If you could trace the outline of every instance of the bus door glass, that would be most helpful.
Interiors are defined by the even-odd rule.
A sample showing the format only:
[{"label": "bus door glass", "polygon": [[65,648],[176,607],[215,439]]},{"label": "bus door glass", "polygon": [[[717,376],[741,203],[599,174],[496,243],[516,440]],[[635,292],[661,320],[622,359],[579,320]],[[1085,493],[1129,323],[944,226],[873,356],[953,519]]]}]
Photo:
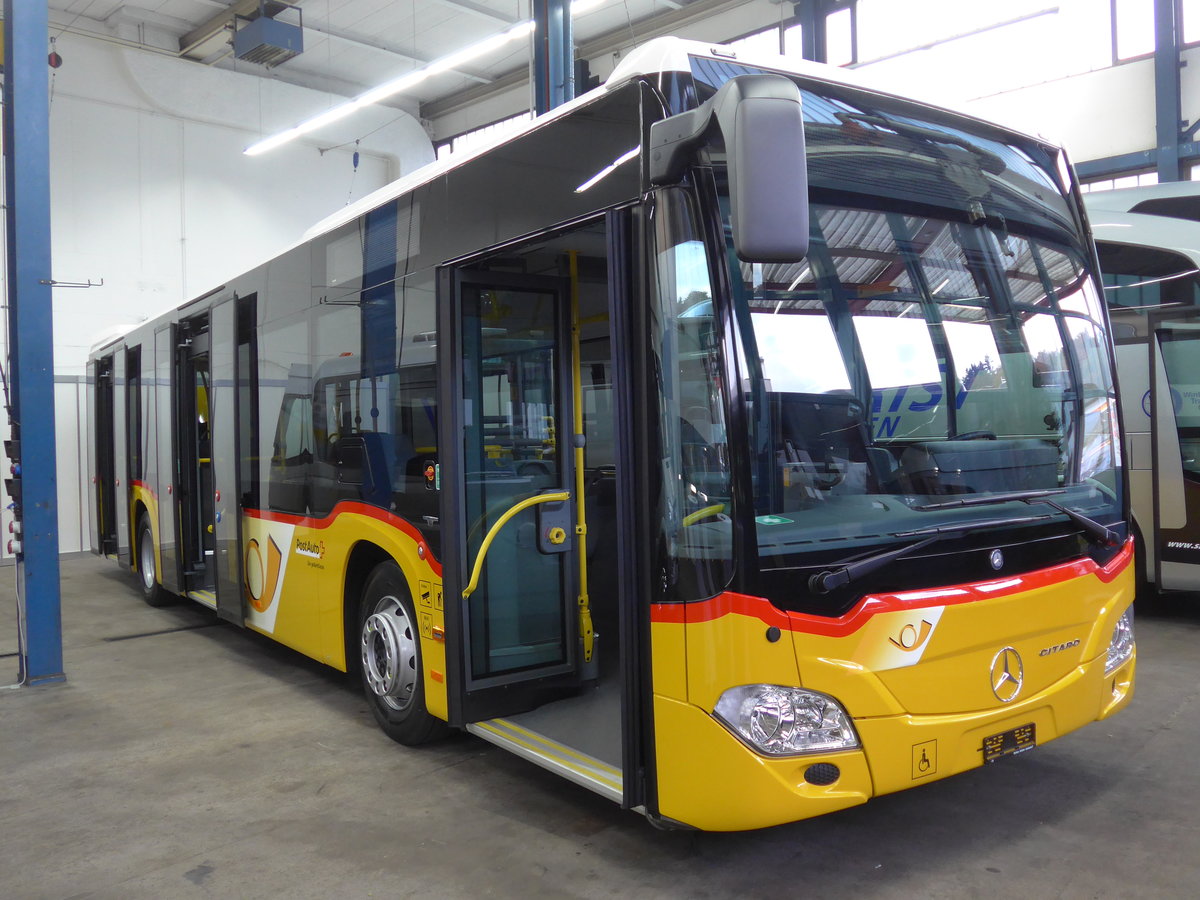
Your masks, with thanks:
[{"label": "bus door glass", "polygon": [[551,697],[557,688],[577,685],[573,487],[566,335],[566,287],[557,279],[460,270],[444,274],[443,286],[455,299],[451,323],[444,314],[439,346],[447,420],[439,478],[443,493],[446,596],[446,613],[450,659],[461,658],[459,691],[451,684],[451,715],[467,722],[526,710]]},{"label": "bus door glass", "polygon": [[112,405],[113,489],[111,493],[116,526],[114,534],[118,559],[127,565],[130,561],[129,499],[127,431],[127,391],[126,352],[124,347],[120,347],[113,353],[112,366],[111,401]]},{"label": "bus door glass", "polygon": [[[176,467],[175,492],[177,508],[178,537],[185,592],[209,592],[215,588],[215,569],[213,557],[215,550],[212,450],[210,343],[207,316],[180,323],[177,330],[175,379]],[[209,596],[198,598],[212,603],[216,598]]]},{"label": "bus door glass", "polygon": [[1154,327],[1155,343],[1153,383],[1157,389],[1154,393],[1154,442],[1155,512],[1159,569],[1157,583],[1165,589],[1200,589],[1200,569],[1188,571],[1200,561],[1200,313],[1172,313],[1159,318]]},{"label": "bus door glass", "polygon": [[94,500],[92,545],[100,554],[113,556],[117,551],[117,507],[115,481],[115,461],[113,356],[105,356],[93,363],[93,411],[96,423],[94,445],[90,450],[94,458]]},{"label": "bus door glass", "polygon": [[210,548],[216,560],[213,573],[218,615],[241,625],[244,619],[241,561],[241,519],[238,502],[243,493],[239,447],[239,383],[246,373],[239,371],[243,348],[238,329],[240,301],[230,298],[215,305],[211,311],[208,397],[209,443],[211,463],[206,466],[201,460],[200,473],[208,473],[207,495],[201,505],[211,517],[203,525],[206,534],[211,526],[211,542],[206,544],[206,554]]}]

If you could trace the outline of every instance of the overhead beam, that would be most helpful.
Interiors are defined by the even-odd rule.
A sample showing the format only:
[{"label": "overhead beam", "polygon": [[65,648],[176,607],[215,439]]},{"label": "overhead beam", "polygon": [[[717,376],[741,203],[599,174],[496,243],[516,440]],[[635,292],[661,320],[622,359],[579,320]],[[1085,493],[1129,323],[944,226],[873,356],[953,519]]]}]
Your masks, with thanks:
[{"label": "overhead beam", "polygon": [[[644,42],[656,37],[668,35],[681,28],[743,5],[745,0],[694,0],[686,6],[640,20],[638,24],[638,41]],[[422,105],[421,117],[432,119],[457,111],[485,100],[492,96],[529,82],[529,67],[523,66],[497,78],[491,85],[469,88],[454,95]],[[630,41],[630,31],[626,24],[609,31],[586,43],[577,45],[576,58],[591,60],[628,48]]]},{"label": "overhead beam", "polygon": [[[190,31],[181,38],[179,44],[179,56],[187,56],[221,35],[240,16],[248,16],[258,11],[258,0],[240,0],[229,6],[222,5],[222,11],[209,18],[205,23]],[[427,65],[431,59],[401,50],[389,45],[324,25],[313,25],[311,18],[303,25],[305,29],[348,44],[386,53],[411,63],[416,67]],[[456,69],[452,71],[471,81],[486,85],[493,80],[473,71]],[[510,24],[510,17],[489,11],[489,18]],[[267,3],[267,13],[283,9],[282,4]],[[447,4],[458,8],[461,0],[446,0]],[[209,5],[219,5],[216,0],[198,0]],[[477,12],[472,3],[470,12]]]},{"label": "overhead beam", "polygon": [[[426,65],[433,61],[429,58],[415,55],[384,44],[334,29],[326,27],[306,25],[305,29],[321,34],[327,37],[353,46],[365,48],[388,54],[413,64],[415,69]],[[459,68],[451,71],[479,84],[491,84],[493,79],[477,73]]]},{"label": "overhead beam", "polygon": [[247,16],[259,9],[259,0],[235,0],[235,2],[211,17],[199,26],[186,33],[179,41],[179,55],[185,55],[194,50],[233,23],[238,16]]},{"label": "overhead beam", "polygon": [[[1159,152],[1157,148],[1153,150],[1138,151],[1099,159],[1078,162],[1073,165],[1080,181],[1089,181],[1116,177],[1143,172],[1158,165],[1159,159]],[[1200,161],[1200,143],[1186,141],[1178,144],[1178,161],[1180,165],[1191,162]]]},{"label": "overhead beam", "polygon": [[508,25],[516,24],[519,20],[517,17],[506,14],[474,2],[470,0],[427,0],[430,4],[444,7],[471,14]]}]

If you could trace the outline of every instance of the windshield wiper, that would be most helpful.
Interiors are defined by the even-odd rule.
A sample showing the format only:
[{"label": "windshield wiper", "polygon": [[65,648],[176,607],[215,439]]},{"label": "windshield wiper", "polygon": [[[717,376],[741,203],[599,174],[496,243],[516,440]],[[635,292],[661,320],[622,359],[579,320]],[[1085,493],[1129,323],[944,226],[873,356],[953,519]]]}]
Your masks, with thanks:
[{"label": "windshield wiper", "polygon": [[824,570],[811,576],[808,581],[809,590],[818,594],[825,594],[859,580],[898,558],[917,551],[945,537],[960,537],[968,532],[989,528],[1028,524],[1046,520],[1048,516],[1029,516],[1017,518],[1003,518],[967,523],[958,523],[899,533],[895,537],[923,537],[923,539],[908,543],[899,548],[868,556],[861,559],[836,564],[834,568]]},{"label": "windshield wiper", "polygon": [[991,528],[1044,522],[1050,519],[1050,515],[1035,515],[1031,516],[998,518],[966,523],[952,523],[897,533],[895,537],[906,538],[920,537],[927,535],[960,535],[970,531],[976,531]]},{"label": "windshield wiper", "polygon": [[1036,500],[1055,495],[1066,494],[1066,489],[1054,489],[1031,490],[968,496],[948,501],[912,506],[913,510],[926,511],[984,505],[998,504],[1013,501],[1023,501]]},{"label": "windshield wiper", "polygon": [[1120,536],[1115,530],[1049,498],[1065,493],[1065,489],[1013,492],[961,498],[956,500],[916,506],[911,508],[918,511],[924,511],[998,504],[1015,501],[1021,501],[1027,504],[1042,503],[1065,515],[1072,521],[1084,529],[1089,536],[1107,546],[1114,546],[1120,542]]},{"label": "windshield wiper", "polygon": [[866,557],[857,561],[841,564],[836,567],[812,575],[808,580],[809,591],[818,594],[827,594],[858,580],[900,557],[929,545],[941,539],[944,535],[939,532],[928,537],[901,547]]},{"label": "windshield wiper", "polygon": [[1117,531],[1095,520],[1052,500],[1045,498],[1025,500],[1026,503],[1038,502],[1049,506],[1065,515],[1085,530],[1088,535],[1108,546],[1114,546],[1120,543],[1120,536]]}]

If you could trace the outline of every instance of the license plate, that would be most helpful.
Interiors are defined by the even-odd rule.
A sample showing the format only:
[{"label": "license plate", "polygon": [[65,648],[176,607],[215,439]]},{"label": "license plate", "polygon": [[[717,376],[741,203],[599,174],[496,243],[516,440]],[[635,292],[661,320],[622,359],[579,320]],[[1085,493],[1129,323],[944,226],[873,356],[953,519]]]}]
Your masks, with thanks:
[{"label": "license plate", "polygon": [[982,748],[984,764],[990,763],[1000,758],[1021,753],[1032,749],[1036,746],[1035,725],[1030,723],[993,735],[984,738]]}]

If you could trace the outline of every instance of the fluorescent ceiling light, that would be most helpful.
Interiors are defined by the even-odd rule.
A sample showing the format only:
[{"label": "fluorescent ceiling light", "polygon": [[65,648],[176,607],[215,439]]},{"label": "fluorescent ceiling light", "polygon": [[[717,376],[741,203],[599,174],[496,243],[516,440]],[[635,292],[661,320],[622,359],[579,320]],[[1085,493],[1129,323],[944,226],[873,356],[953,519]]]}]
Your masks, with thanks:
[{"label": "fluorescent ceiling light", "polygon": [[[536,28],[532,19],[518,23],[503,31],[369,90],[355,98],[310,118],[291,128],[259,141],[246,148],[243,153],[252,156],[259,155],[339,120],[362,108],[375,104],[415,85],[434,75],[460,67],[470,61],[488,54],[519,38],[529,35]],[[576,0],[571,7],[572,17],[588,13],[609,0]]]},{"label": "fluorescent ceiling light", "polygon": [[601,170],[594,175],[575,189],[575,193],[581,193],[589,189],[611,173],[620,166],[636,157],[640,153],[640,145],[633,148],[618,158],[612,163]]},{"label": "fluorescent ceiling light", "polygon": [[794,291],[801,282],[805,281],[810,277],[811,271],[809,266],[805,264],[796,278],[788,287],[786,291]]}]

